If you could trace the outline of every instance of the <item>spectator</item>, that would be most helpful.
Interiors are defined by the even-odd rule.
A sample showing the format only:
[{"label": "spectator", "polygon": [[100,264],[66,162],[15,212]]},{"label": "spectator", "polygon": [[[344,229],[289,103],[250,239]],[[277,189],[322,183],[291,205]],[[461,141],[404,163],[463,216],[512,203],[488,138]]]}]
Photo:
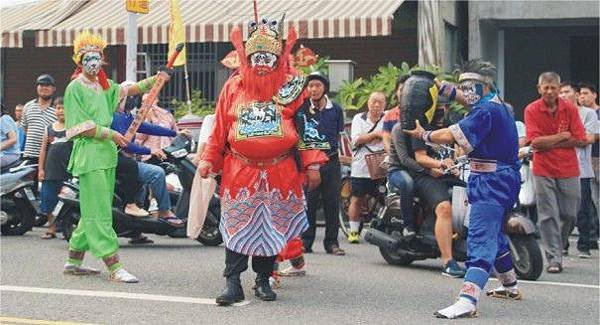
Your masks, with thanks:
[{"label": "spectator", "polygon": [[402,89],[405,82],[409,77],[409,74],[406,74],[399,77],[396,83],[396,97],[398,105],[391,109],[387,111],[383,119],[383,140],[385,149],[388,154],[390,153],[391,143],[392,140],[391,137],[392,130],[397,123],[400,119],[401,113],[400,104],[400,100],[402,93]]},{"label": "spectator", "polygon": [[[580,174],[581,198],[580,206],[577,218],[576,224],[578,228],[579,236],[577,246],[580,258],[591,258],[590,249],[590,240],[591,228],[593,228],[593,218],[596,214],[595,208],[591,196],[591,181],[594,177],[591,158],[591,148],[598,130],[598,119],[596,114],[592,109],[582,106],[578,106],[577,100],[579,96],[577,86],[570,81],[566,81],[561,84],[559,95],[560,98],[578,107],[581,121],[585,129],[587,141],[587,145],[583,147],[577,147],[576,151],[579,163]],[[568,241],[564,249],[568,251]]]},{"label": "spectator", "polygon": [[25,130],[22,125],[22,121],[24,105],[18,103],[15,107],[15,120],[17,127],[17,133],[19,141],[20,149],[21,152],[23,152],[25,147],[26,134]]},{"label": "spectator", "polygon": [[1,104],[0,131],[0,140],[1,144],[0,157],[0,169],[15,162],[19,159],[19,142],[17,134],[17,125],[10,115],[7,107]]},{"label": "spectator", "polygon": [[[597,135],[595,141],[592,147],[592,165],[594,172],[594,177],[591,182],[592,199],[597,213],[600,212],[599,197],[600,199],[600,171],[599,173],[600,165],[600,143]],[[599,120],[600,120],[600,107],[598,104],[598,94],[597,89],[591,82],[583,82],[579,83],[580,92],[579,95],[579,101],[581,105],[588,107],[594,110]],[[598,249],[598,232],[600,228],[598,214],[596,214],[593,219],[593,224],[591,238],[591,249]]]},{"label": "spectator", "polygon": [[407,237],[414,235],[416,227],[414,223],[413,205],[414,189],[413,179],[410,173],[424,171],[424,168],[417,163],[408,151],[407,141],[410,141],[402,129],[401,123],[397,123],[401,120],[401,113],[400,104],[403,85],[410,75],[406,74],[398,78],[396,86],[396,96],[398,105],[387,112],[384,117],[383,126],[383,138],[384,144],[388,153],[388,181],[397,191],[400,196],[400,206],[402,213],[401,217],[404,224],[403,235]]},{"label": "spectator", "polygon": [[198,140],[196,155],[194,161],[197,165],[203,152],[206,145],[214,127],[215,119],[215,113],[204,116],[202,123]]},{"label": "spectator", "polygon": [[351,169],[351,199],[348,211],[350,228],[348,239],[349,243],[360,243],[360,238],[359,230],[361,211],[365,208],[367,203],[366,196],[375,193],[377,184],[370,176],[365,156],[370,153],[384,150],[383,137],[383,113],[386,103],[386,97],[384,93],[380,92],[371,93],[367,103],[368,111],[355,115],[352,122],[351,131],[351,136],[353,148],[353,159]]},{"label": "spectator", "polygon": [[[141,184],[148,184],[157,200],[158,204],[158,216],[160,220],[169,224],[175,227],[181,227],[185,226],[184,222],[176,216],[171,210],[171,203],[167,187],[164,170],[158,166],[142,162],[137,162],[138,180]],[[121,134],[125,134],[134,121],[134,117],[131,112],[132,107],[126,104],[123,112],[114,112],[111,128]],[[141,146],[135,142],[135,135],[134,138],[123,150],[128,154],[142,154],[147,155],[149,154],[162,161],[166,156],[162,149],[155,149],[151,150],[145,146]],[[145,122],[142,122],[137,132],[153,135],[173,137],[177,135],[176,131]],[[146,196],[146,192],[142,190],[138,195],[139,201],[145,201]],[[179,132],[189,137],[189,131],[183,131]]]},{"label": "spectator", "polygon": [[563,269],[562,261],[564,244],[568,239],[568,234],[577,215],[581,192],[579,177],[580,173],[575,147],[585,144],[586,139],[585,132],[576,106],[559,98],[560,76],[554,72],[544,72],[539,76],[537,88],[540,98],[527,106],[525,110],[525,120],[527,136],[534,151],[533,156],[533,166],[540,233],[549,265],[547,269],[548,273],[560,273]]},{"label": "spectator", "polygon": [[57,120],[53,103],[53,98],[55,90],[55,81],[53,77],[47,74],[41,74],[36,81],[38,98],[32,100],[25,104],[24,109],[23,118],[21,124],[26,133],[26,140],[23,155],[24,159],[28,160],[32,163],[37,164],[39,159],[40,152],[43,138],[46,128]]},{"label": "spectator", "polygon": [[340,256],[345,255],[345,251],[341,249],[338,240],[339,218],[339,201],[341,189],[341,172],[338,154],[338,146],[340,135],[344,128],[344,114],[341,106],[331,101],[327,95],[329,88],[329,80],[319,72],[313,72],[308,77],[307,89],[310,97],[299,110],[304,113],[304,128],[316,129],[325,142],[317,142],[328,146],[314,149],[321,149],[329,158],[328,162],[320,167],[321,183],[311,191],[306,190],[307,200],[307,215],[309,227],[302,235],[303,247],[306,252],[312,252],[312,247],[316,234],[316,228],[317,208],[320,202],[324,212],[325,220],[325,237],[323,243],[325,251],[329,254]]},{"label": "spectator", "polygon": [[[436,217],[434,231],[436,239],[440,252],[443,265],[442,274],[449,277],[460,278],[464,277],[466,270],[457,263],[452,254],[452,237],[453,233],[452,222],[452,206],[449,191],[459,180],[454,176],[444,174],[444,170],[448,167],[453,165],[453,153],[449,150],[439,147],[433,148],[429,146],[421,139],[407,138],[409,145],[408,151],[413,159],[422,167],[422,171],[411,173],[414,180],[414,190],[424,205],[431,208]],[[435,130],[444,128],[445,118],[445,109],[437,108],[434,114],[432,125]]]},{"label": "spectator", "polygon": [[[148,114],[147,118],[147,122],[151,123],[151,124],[160,126],[167,129],[171,129],[177,132],[178,130],[174,116],[167,110],[158,106],[158,98],[156,98],[151,109]],[[159,150],[167,147],[171,145],[173,138],[166,136],[159,136],[140,134],[136,137],[136,141],[141,145],[151,149],[152,150]],[[144,155],[140,157],[142,161],[149,161],[152,157],[152,155]],[[144,94],[142,98],[142,102],[146,100],[149,94]]]},{"label": "spectator", "polygon": [[54,224],[55,217],[52,213],[58,201],[58,195],[62,186],[62,182],[69,179],[71,177],[67,170],[73,144],[71,141],[67,141],[65,125],[63,97],[57,97],[54,103],[57,121],[47,127],[43,140],[39,160],[38,179],[42,182],[41,197],[41,212],[48,215],[49,228],[41,239],[49,239],[56,238],[56,224]]}]

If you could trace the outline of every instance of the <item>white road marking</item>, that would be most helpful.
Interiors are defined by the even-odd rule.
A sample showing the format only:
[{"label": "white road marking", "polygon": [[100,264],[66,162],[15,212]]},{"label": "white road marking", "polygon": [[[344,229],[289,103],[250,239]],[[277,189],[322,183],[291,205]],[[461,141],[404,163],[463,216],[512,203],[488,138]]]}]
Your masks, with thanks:
[{"label": "white road marking", "polygon": [[[569,283],[554,282],[548,281],[538,281],[522,280],[518,280],[518,283],[535,284],[547,285],[558,286],[572,287],[585,288],[596,289],[600,289],[600,285],[589,285],[587,284]],[[492,280],[499,281],[495,278],[489,278]]]},{"label": "white road marking", "polygon": [[[215,299],[188,297],[159,295],[123,292],[109,291],[79,290],[69,289],[46,288],[36,287],[16,286],[2,285],[0,287],[0,291],[21,292],[47,294],[69,295],[78,296],[98,297],[107,298],[115,298],[141,300],[151,301],[174,302],[208,305],[216,305]],[[247,305],[251,302],[246,300],[239,303],[233,304],[233,306],[243,306]]]},{"label": "white road marking", "polygon": [[11,317],[0,316],[0,324],[18,324],[41,325],[94,325],[90,323],[81,323],[61,321],[38,320],[25,318]]}]

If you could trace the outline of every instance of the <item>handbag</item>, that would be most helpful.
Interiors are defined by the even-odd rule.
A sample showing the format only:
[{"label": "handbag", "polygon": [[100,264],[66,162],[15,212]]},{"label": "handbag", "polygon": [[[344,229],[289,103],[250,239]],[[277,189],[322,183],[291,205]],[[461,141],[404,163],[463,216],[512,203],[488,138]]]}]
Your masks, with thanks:
[{"label": "handbag", "polygon": [[386,177],[387,173],[386,163],[385,162],[387,156],[386,151],[382,150],[380,151],[376,151],[365,155],[365,158],[369,173],[371,179],[375,180],[380,179]]}]

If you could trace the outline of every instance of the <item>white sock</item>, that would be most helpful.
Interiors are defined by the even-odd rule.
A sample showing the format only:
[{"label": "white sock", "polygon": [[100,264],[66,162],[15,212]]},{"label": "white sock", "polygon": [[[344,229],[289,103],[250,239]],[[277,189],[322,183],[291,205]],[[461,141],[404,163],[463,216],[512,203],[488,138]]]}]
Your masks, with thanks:
[{"label": "white sock", "polygon": [[359,232],[360,222],[354,221],[349,221],[350,229],[351,232]]},{"label": "white sock", "polygon": [[496,275],[502,284],[502,287],[507,288],[505,289],[515,290],[518,288],[516,274],[514,270],[515,269],[512,269],[508,271],[503,273],[496,272]]}]

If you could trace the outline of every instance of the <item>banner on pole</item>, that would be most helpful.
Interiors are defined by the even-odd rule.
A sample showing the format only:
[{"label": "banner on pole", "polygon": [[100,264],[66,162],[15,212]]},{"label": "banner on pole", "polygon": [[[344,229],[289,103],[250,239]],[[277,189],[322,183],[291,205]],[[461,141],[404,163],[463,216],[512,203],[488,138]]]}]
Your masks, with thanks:
[{"label": "banner on pole", "polygon": [[126,9],[128,12],[144,14],[148,14],[149,12],[149,0],[126,0]]},{"label": "banner on pole", "polygon": [[[168,54],[169,56],[174,52],[177,45],[181,43],[186,44],[185,34],[185,30],[181,14],[180,12],[178,0],[170,0],[170,16],[169,39],[169,50]],[[186,50],[185,46],[174,63],[174,66],[180,66],[186,64]]]}]

